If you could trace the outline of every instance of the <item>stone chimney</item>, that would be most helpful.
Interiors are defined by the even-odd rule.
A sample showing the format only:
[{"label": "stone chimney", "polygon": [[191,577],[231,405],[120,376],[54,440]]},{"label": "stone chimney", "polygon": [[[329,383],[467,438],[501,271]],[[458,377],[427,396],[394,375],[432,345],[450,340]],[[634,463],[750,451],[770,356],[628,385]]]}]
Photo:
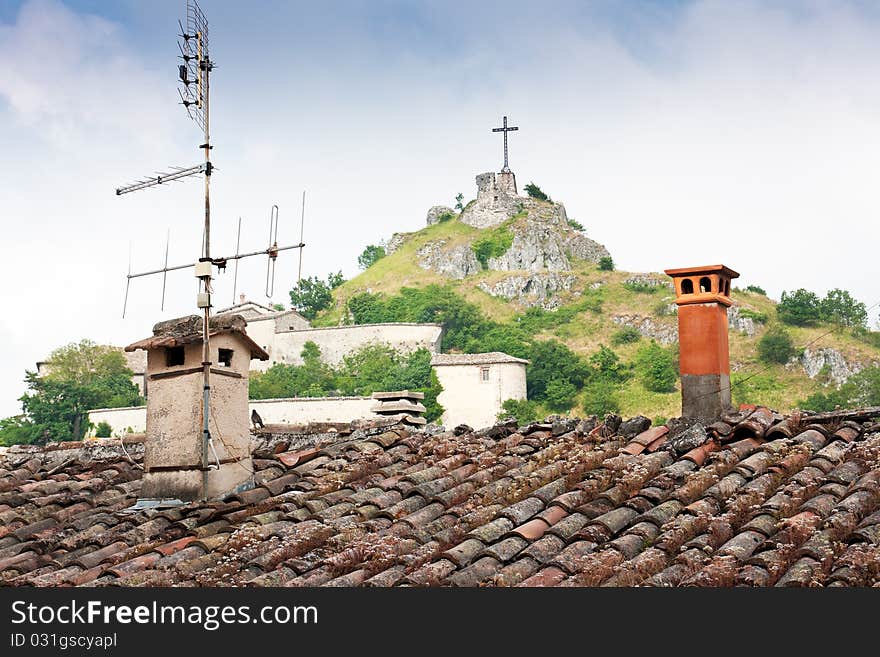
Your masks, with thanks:
[{"label": "stone chimney", "polygon": [[210,431],[206,463],[203,434],[203,413],[202,318],[195,315],[157,323],[153,329],[153,336],[127,346],[126,351],[145,350],[147,354],[146,379],[149,383],[143,479],[139,503],[150,505],[176,500],[183,501],[218,498],[253,486],[253,467],[251,459],[248,402],[248,375],[252,358],[267,360],[269,355],[245,334],[246,321],[240,314],[212,316],[210,323],[211,372],[210,407]]},{"label": "stone chimney", "polygon": [[673,279],[678,309],[681,381],[682,385],[682,416],[712,422],[731,406],[727,308],[732,304],[730,296],[730,281],[740,275],[723,265],[705,266],[664,270]]}]

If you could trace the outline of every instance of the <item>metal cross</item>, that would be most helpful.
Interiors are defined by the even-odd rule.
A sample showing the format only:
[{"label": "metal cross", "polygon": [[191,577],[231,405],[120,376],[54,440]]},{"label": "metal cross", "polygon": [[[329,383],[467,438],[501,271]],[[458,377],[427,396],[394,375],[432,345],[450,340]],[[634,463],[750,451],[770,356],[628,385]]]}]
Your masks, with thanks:
[{"label": "metal cross", "polygon": [[519,127],[513,126],[508,128],[507,120],[508,116],[503,116],[503,127],[493,128],[491,132],[502,132],[504,139],[504,164],[501,172],[509,172],[510,170],[508,164],[508,138],[507,133],[511,131],[517,131]]}]

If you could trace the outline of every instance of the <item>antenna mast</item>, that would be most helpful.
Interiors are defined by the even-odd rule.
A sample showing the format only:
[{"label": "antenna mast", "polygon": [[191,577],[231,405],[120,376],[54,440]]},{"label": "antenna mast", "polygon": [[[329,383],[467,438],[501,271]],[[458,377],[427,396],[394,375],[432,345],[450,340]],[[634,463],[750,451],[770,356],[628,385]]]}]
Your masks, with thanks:
[{"label": "antenna mast", "polygon": [[204,225],[201,252],[198,262],[173,266],[168,266],[169,237],[166,243],[164,267],[156,270],[132,274],[130,252],[125,295],[126,307],[131,279],[161,273],[163,277],[163,289],[162,304],[164,309],[165,281],[168,272],[193,267],[199,282],[197,305],[203,313],[202,355],[203,387],[201,468],[202,472],[203,500],[208,497],[208,471],[217,467],[209,462],[209,451],[216,454],[210,431],[210,369],[211,365],[210,328],[213,266],[224,271],[229,260],[236,260],[236,286],[238,260],[257,255],[268,255],[266,292],[269,297],[274,290],[275,262],[279,252],[291,249],[302,249],[303,243],[281,247],[277,245],[278,207],[274,205],[270,215],[270,243],[266,249],[247,253],[239,253],[241,222],[239,218],[238,240],[235,255],[226,257],[211,257],[211,226],[210,181],[214,168],[209,155],[213,147],[210,142],[209,105],[210,75],[215,63],[210,59],[208,22],[196,0],[186,0],[186,27],[178,21],[180,29],[179,56],[183,63],[178,66],[178,77],[182,86],[178,91],[181,102],[192,120],[203,130],[203,142],[197,147],[204,152],[204,162],[188,168],[173,167],[170,173],[159,174],[116,189],[116,194],[121,195],[204,173]]}]

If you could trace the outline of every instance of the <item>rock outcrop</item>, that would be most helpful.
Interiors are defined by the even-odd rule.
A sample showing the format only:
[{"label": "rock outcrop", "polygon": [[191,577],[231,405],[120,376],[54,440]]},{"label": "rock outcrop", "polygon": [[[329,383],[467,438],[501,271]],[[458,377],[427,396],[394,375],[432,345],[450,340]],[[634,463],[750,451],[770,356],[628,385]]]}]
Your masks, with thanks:
[{"label": "rock outcrop", "polygon": [[550,273],[537,273],[529,275],[514,275],[501,280],[493,284],[483,282],[479,283],[478,287],[491,295],[513,301],[525,307],[539,307],[549,311],[560,306],[558,293],[570,290],[575,280],[574,276],[552,272]]},{"label": "rock outcrop", "polygon": [[611,320],[616,324],[634,328],[644,337],[655,340],[662,345],[669,345],[678,342],[678,332],[676,324],[663,322],[653,318],[636,314],[620,314],[611,316]]},{"label": "rock outcrop", "polygon": [[756,330],[754,321],[752,318],[741,316],[739,308],[733,306],[728,309],[728,322],[729,328],[743,333],[751,337],[755,335]]},{"label": "rock outcrop", "polygon": [[576,231],[571,231],[565,240],[565,251],[570,258],[596,263],[603,257],[610,257],[609,251],[601,244]]},{"label": "rock outcrop", "polygon": [[[466,206],[457,221],[479,229],[502,228],[513,236],[510,245],[505,252],[489,258],[485,263],[487,270],[519,273],[493,283],[481,282],[478,286],[491,295],[510,300],[527,307],[536,306],[552,310],[560,305],[557,293],[571,289],[575,279],[566,273],[573,269],[572,260],[598,261],[609,254],[606,248],[569,226],[565,207],[559,203],[518,196],[514,174],[510,172],[488,173],[476,176],[478,197]],[[470,244],[450,247],[444,239],[426,244],[418,252],[418,263],[422,268],[432,270],[455,279],[461,279],[480,272],[482,268]],[[427,220],[429,225],[437,222],[444,212],[452,212],[447,206],[435,206],[428,211]],[[388,253],[398,248],[396,234],[389,244]]]},{"label": "rock outcrop", "polygon": [[427,244],[417,251],[418,263],[423,269],[435,271],[454,279],[461,279],[481,271],[481,266],[469,244],[464,244],[448,247],[445,240],[439,240]]},{"label": "rock outcrop", "polygon": [[530,216],[526,223],[510,228],[514,235],[512,246],[502,256],[488,259],[488,269],[495,271],[527,271],[536,272],[545,271],[559,272],[571,270],[571,265],[566,255],[564,235],[556,228],[541,221],[532,221]]},{"label": "rock outcrop", "polygon": [[453,217],[457,214],[453,209],[446,206],[438,205],[430,208],[427,213],[426,220],[426,224],[430,226],[440,222],[440,218],[445,215],[452,215]]},{"label": "rock outcrop", "polygon": [[399,249],[410,235],[410,233],[394,233],[388,241],[385,246],[386,255],[390,255]]},{"label": "rock outcrop", "polygon": [[848,362],[840,352],[832,348],[821,348],[814,351],[806,348],[796,360],[803,368],[809,378],[815,378],[826,366],[832,381],[839,386],[853,375],[859,372],[864,368],[863,364],[855,362]]}]

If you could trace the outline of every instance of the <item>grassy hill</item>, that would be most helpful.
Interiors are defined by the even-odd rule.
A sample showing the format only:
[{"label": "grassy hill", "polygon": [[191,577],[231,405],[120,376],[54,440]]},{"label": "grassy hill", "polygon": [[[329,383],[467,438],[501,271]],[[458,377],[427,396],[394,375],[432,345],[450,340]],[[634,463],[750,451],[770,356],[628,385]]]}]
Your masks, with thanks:
[{"label": "grassy hill", "polygon": [[[646,322],[659,333],[677,326],[672,288],[664,284],[651,287],[626,282],[635,275],[621,271],[603,271],[591,261],[571,260],[575,281],[570,290],[558,292],[558,309],[529,311],[540,318],[541,327],[531,335],[537,340],[557,340],[586,359],[604,345],[612,348],[623,363],[632,363],[650,339],[644,336],[632,342],[621,342],[621,315],[634,322]],[[494,297],[479,288],[480,283],[493,283],[520,272],[486,270],[457,281],[419,266],[417,252],[428,243],[444,240],[446,247],[471,244],[485,232],[452,219],[407,235],[402,246],[335,290],[333,306],[317,316],[315,326],[352,322],[346,308],[349,300],[364,293],[392,299],[403,288],[422,289],[430,285],[442,286],[477,308],[485,319],[507,326],[518,326],[528,310],[512,301]],[[776,303],[762,294],[733,288],[734,309],[754,322],[754,335],[730,328],[730,346],[734,402],[739,403],[761,403],[785,412],[796,407],[799,401],[831,384],[823,373],[810,380],[801,364],[768,364],[759,360],[757,344],[769,327],[778,325]],[[877,333],[866,336],[848,328],[819,324],[807,327],[785,327],[799,352],[807,345],[812,350],[828,348],[838,351],[848,363],[868,364],[880,362]],[[640,378],[634,376],[616,386],[620,412],[627,416],[642,414],[652,418],[668,418],[680,414],[680,390],[659,393],[647,390]],[[572,412],[583,414],[580,394]],[[663,282],[670,280],[663,273],[648,274]],[[674,353],[678,344],[668,347]]]}]

